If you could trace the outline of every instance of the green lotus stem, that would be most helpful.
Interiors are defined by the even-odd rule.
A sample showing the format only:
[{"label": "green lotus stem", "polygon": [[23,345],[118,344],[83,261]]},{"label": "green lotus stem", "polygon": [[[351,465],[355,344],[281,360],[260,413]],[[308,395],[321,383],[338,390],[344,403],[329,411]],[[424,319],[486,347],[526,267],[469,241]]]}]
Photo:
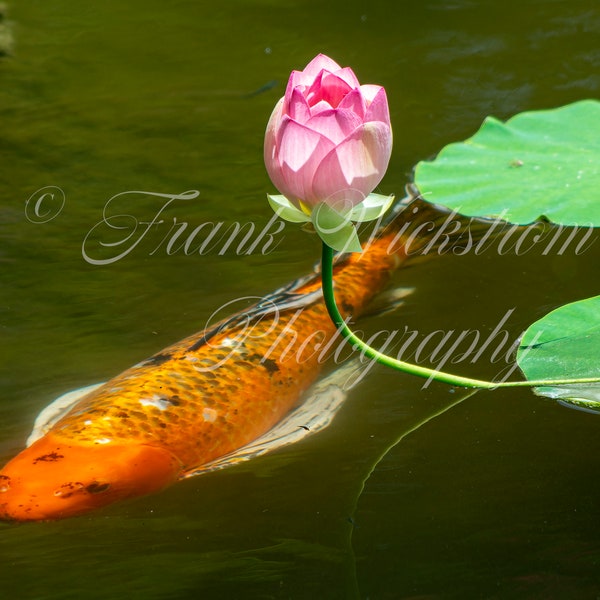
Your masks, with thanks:
[{"label": "green lotus stem", "polygon": [[437,370],[419,366],[390,357],[369,346],[352,332],[338,310],[335,299],[333,285],[333,264],[334,250],[323,242],[322,249],[322,287],[324,299],[330,317],[341,333],[352,345],[366,356],[384,365],[403,372],[455,386],[469,388],[491,389],[513,387],[533,387],[591,383],[599,382],[600,378],[560,379],[496,382],[475,379],[456,375]]}]

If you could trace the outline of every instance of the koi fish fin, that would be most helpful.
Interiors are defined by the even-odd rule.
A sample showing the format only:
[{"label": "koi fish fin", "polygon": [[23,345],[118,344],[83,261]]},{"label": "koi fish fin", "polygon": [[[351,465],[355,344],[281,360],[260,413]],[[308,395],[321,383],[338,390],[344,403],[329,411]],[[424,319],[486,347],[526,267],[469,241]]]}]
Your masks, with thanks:
[{"label": "koi fish fin", "polygon": [[314,291],[304,293],[299,290],[305,286],[319,280],[320,274],[313,273],[300,278],[262,298],[260,302],[249,308],[233,315],[204,330],[201,336],[187,351],[195,351],[210,341],[214,336],[230,329],[234,329],[241,324],[247,325],[252,322],[259,321],[266,316],[274,314],[280,314],[285,311],[296,310],[309,306],[321,300],[322,294],[320,287]]},{"label": "koi fish fin", "polygon": [[398,288],[387,290],[378,295],[368,306],[366,311],[361,312],[361,318],[379,316],[391,313],[395,311],[404,304],[404,299],[413,293],[416,288],[399,287]]},{"label": "koi fish fin", "polygon": [[39,413],[35,420],[33,429],[27,440],[26,445],[28,447],[47,433],[57,421],[61,418],[82,398],[102,385],[102,383],[87,386],[65,393],[57,398]]},{"label": "koi fish fin", "polygon": [[328,427],[343,404],[349,392],[362,378],[355,376],[361,365],[361,360],[357,358],[346,361],[336,370],[312,386],[306,393],[305,400],[270,430],[255,440],[235,451],[208,463],[188,470],[181,477],[182,479],[229,467],[295,443]]}]

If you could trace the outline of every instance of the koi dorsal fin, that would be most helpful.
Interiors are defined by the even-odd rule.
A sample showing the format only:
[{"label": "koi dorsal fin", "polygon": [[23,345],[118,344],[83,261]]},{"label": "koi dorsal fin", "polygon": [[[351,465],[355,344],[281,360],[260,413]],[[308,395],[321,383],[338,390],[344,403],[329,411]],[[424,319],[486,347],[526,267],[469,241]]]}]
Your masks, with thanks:
[{"label": "koi dorsal fin", "polygon": [[[309,306],[321,300],[322,296],[320,285],[320,273],[315,272],[295,280],[289,284],[261,298],[258,303],[223,320],[212,327],[207,328],[201,337],[187,350],[191,352],[196,350],[204,345],[217,334],[225,332],[243,323],[250,323],[261,319],[266,316],[290,310],[295,310]],[[317,289],[302,293],[302,289],[318,283]]]}]

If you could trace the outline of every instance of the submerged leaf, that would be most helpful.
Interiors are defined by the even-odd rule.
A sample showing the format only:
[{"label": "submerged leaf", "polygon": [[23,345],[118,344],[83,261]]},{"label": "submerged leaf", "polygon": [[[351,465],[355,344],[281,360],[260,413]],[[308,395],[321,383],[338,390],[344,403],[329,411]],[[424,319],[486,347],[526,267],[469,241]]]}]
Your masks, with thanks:
[{"label": "submerged leaf", "polygon": [[563,225],[600,226],[600,205],[598,194],[600,187],[600,101],[584,100],[558,109],[520,113],[504,123],[492,117],[487,118],[478,132],[467,141],[446,146],[432,162],[421,162],[416,166],[415,181],[423,197],[428,201],[446,206],[466,216],[498,217],[517,224],[529,224],[542,217]]},{"label": "submerged leaf", "polygon": [[[600,296],[565,305],[551,312],[530,326],[524,334],[517,352],[517,362],[528,380],[547,379],[564,379],[600,377]],[[566,386],[546,386],[534,389],[537,394],[583,406],[600,410],[600,382],[596,383],[574,384]]]}]

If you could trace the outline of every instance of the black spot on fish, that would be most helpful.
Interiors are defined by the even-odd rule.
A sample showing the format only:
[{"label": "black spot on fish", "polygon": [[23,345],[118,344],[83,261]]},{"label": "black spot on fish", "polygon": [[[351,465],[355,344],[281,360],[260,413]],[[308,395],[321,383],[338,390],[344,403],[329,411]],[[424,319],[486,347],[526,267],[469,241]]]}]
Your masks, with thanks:
[{"label": "black spot on fish", "polygon": [[168,361],[172,359],[172,354],[159,353],[146,360],[144,364],[152,365],[154,366],[163,364]]},{"label": "black spot on fish", "polygon": [[80,482],[69,482],[62,485],[59,489],[54,492],[54,495],[63,499],[66,499],[70,497],[84,488],[84,484]]},{"label": "black spot on fish", "polygon": [[264,366],[267,370],[271,374],[276,372],[280,370],[275,360],[267,358],[263,358],[261,361],[262,366]]},{"label": "black spot on fish", "polygon": [[64,455],[56,453],[57,452],[51,452],[53,453],[46,454],[34,459],[33,464],[35,464],[38,462],[54,462],[64,458]]},{"label": "black spot on fish", "polygon": [[303,429],[307,431],[310,431],[310,428],[307,426],[303,425],[299,425],[298,427]]},{"label": "black spot on fish", "polygon": [[248,360],[253,361],[258,360],[261,365],[271,374],[280,370],[275,360],[259,355],[261,354],[254,353],[248,357]]},{"label": "black spot on fish", "polygon": [[89,493],[94,494],[101,493],[107,491],[110,487],[110,483],[104,483],[94,482],[86,486],[85,490]]},{"label": "black spot on fish", "polygon": [[168,402],[174,406],[178,406],[181,404],[181,400],[179,396],[175,394],[174,396],[173,394],[170,398],[166,399]]}]

